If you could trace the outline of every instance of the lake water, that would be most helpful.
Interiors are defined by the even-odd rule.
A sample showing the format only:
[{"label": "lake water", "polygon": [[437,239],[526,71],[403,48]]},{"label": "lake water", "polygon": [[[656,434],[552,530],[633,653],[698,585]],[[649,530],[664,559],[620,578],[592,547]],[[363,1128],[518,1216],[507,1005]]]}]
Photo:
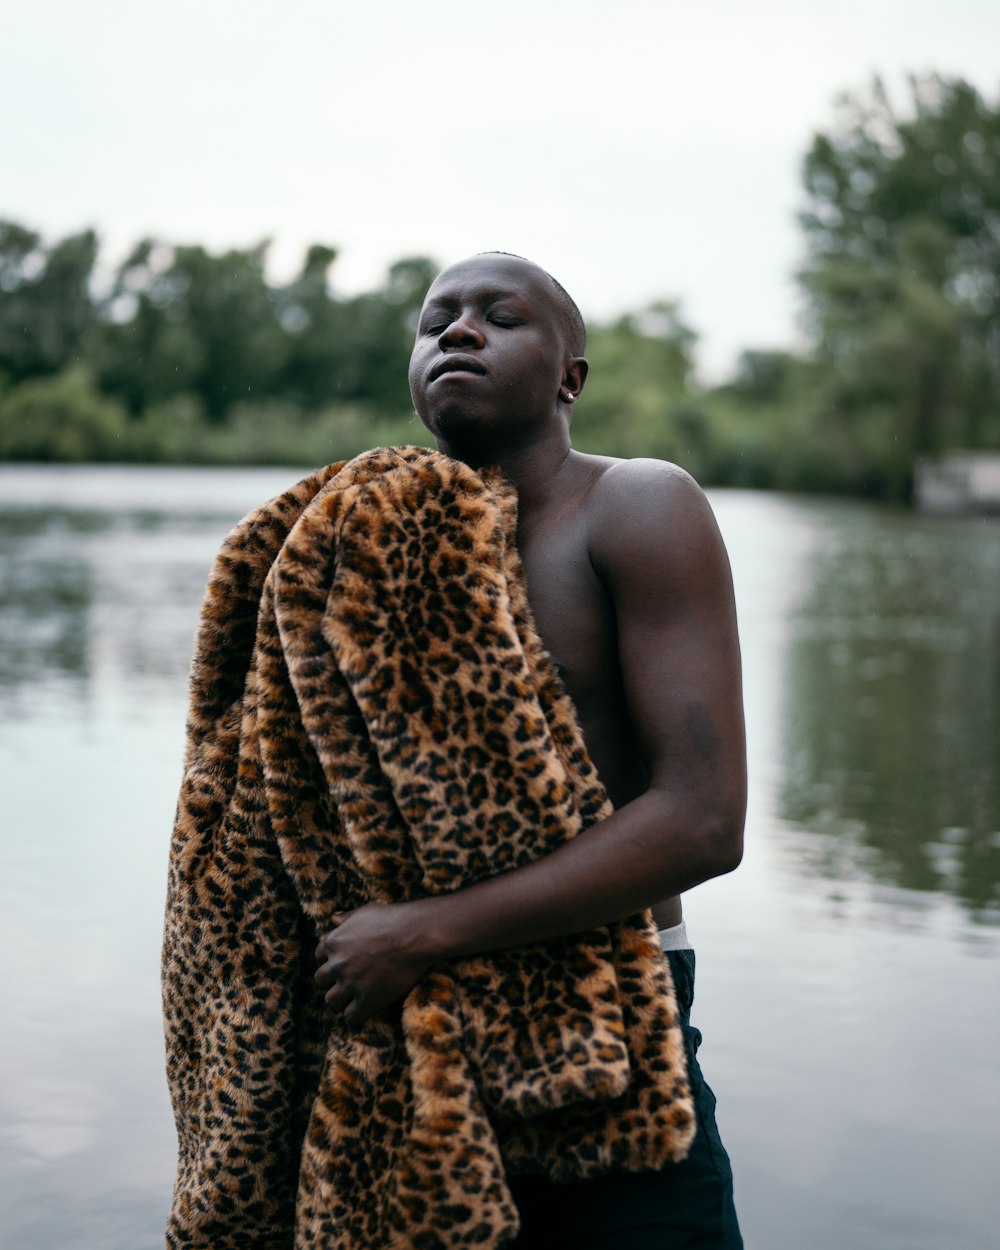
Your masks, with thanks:
[{"label": "lake water", "polygon": [[[744,650],[752,783],[746,858],[739,872],[689,894],[685,912],[700,964],[695,1019],[706,1035],[702,1056],[733,1162],[747,1250],[990,1250],[1000,1239],[1000,520],[928,520],[857,504],[719,490],[711,495],[734,562]],[[158,964],[168,838],[179,775],[191,639],[209,562],[238,515],[295,480],[292,471],[1,467],[0,472],[0,871],[3,1028],[0,1036],[0,1245],[34,1250],[146,1250],[160,1245],[173,1170],[173,1129],[162,1072]]]}]

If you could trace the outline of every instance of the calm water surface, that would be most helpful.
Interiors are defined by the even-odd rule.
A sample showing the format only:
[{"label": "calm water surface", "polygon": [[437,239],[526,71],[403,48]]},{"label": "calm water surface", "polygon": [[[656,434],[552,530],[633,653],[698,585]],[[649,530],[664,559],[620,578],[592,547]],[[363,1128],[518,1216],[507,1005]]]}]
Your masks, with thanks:
[{"label": "calm water surface", "polygon": [[[700,962],[695,1019],[707,1036],[702,1054],[732,1157],[748,1250],[986,1250],[1000,1245],[997,1181],[1000,1137],[1000,520],[930,521],[862,505],[718,491],[711,495],[734,562],[744,647],[752,777],[747,856],[739,873],[690,894],[685,909]],[[30,1250],[144,1250],[160,1245],[173,1168],[173,1130],[162,1072],[157,963],[169,829],[179,776],[187,664],[207,565],[237,516],[292,481],[289,471],[0,468],[0,878],[4,1027],[0,1035],[0,1244]]]}]

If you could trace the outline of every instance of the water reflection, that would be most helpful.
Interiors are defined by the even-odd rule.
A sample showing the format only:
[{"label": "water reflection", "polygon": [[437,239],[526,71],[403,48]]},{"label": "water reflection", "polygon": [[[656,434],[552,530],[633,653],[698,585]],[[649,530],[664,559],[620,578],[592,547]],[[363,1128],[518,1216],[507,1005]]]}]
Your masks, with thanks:
[{"label": "water reflection", "polygon": [[93,716],[93,703],[117,689],[139,713],[157,699],[172,699],[183,692],[197,610],[212,555],[231,524],[247,509],[287,485],[296,474],[287,470],[248,472],[129,469],[7,469],[0,476],[0,720],[14,720],[40,711]]},{"label": "water reflection", "polygon": [[[998,871],[998,624],[995,588],[1000,582],[1000,525],[926,523],[866,509],[743,492],[713,493],[736,573],[746,669],[754,802],[747,858],[740,872],[693,892],[685,904],[701,955],[697,1011],[734,1161],[748,1244],[783,1250],[851,1245],[937,1250],[991,1245],[996,1223],[989,1201],[1000,1117],[996,1080],[998,930],[967,922],[995,918]],[[288,485],[289,471],[0,468],[0,767],[4,779],[0,853],[0,967],[6,1025],[0,1037],[0,1206],[1,1242],[31,1250],[141,1250],[161,1244],[174,1163],[174,1134],[163,1073],[158,964],[169,827],[180,773],[187,665],[206,572],[226,530],[241,513]],[[927,1014],[926,986],[947,987],[947,1010]],[[948,1099],[939,1099],[943,1053],[949,1054]],[[914,899],[923,900],[917,925],[906,923]],[[853,906],[877,893],[876,909]]]},{"label": "water reflection", "polygon": [[971,918],[1000,924],[1000,594],[1000,525],[978,521],[946,523],[823,504],[823,538],[812,562],[811,585],[792,621],[786,664],[785,719],[785,771],[780,815],[813,837],[798,840],[807,870],[838,880],[865,878],[915,891],[947,893],[962,904]]},{"label": "water reflection", "polygon": [[67,515],[56,520],[41,513],[28,514],[6,511],[0,513],[0,683],[6,702],[20,686],[36,683],[41,675],[52,676],[71,689],[84,687],[88,673],[90,650],[88,615],[93,595],[92,571],[86,562],[74,557],[74,535],[85,535],[107,527],[105,518]]},{"label": "water reflection", "polygon": [[197,604],[204,581],[204,560],[199,542],[197,561],[185,558],[185,522],[180,518],[149,514],[100,515],[55,510],[25,514],[0,513],[0,688],[4,719],[23,716],[28,697],[36,713],[46,707],[59,713],[89,714],[93,700],[100,697],[108,682],[130,681],[132,698],[183,680],[191,645],[192,607]]}]

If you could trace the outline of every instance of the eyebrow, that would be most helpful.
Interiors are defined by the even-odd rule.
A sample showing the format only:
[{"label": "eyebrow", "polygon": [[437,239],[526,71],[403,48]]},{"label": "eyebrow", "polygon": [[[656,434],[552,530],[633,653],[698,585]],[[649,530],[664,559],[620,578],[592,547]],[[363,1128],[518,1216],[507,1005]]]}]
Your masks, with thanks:
[{"label": "eyebrow", "polygon": [[[514,287],[494,287],[475,294],[476,299],[484,303],[489,303],[504,299],[527,298],[522,289]],[[462,301],[460,296],[443,293],[439,295],[434,295],[425,306],[425,310],[440,307],[455,307]]]}]

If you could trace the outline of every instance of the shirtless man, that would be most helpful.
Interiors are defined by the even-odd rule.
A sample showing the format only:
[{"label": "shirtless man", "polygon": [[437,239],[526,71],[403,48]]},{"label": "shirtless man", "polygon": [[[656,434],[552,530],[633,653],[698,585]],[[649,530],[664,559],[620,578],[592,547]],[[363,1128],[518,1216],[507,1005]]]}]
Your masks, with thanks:
[{"label": "shirtless man", "polygon": [[[449,267],[431,285],[421,313],[409,372],[414,406],[443,453],[476,468],[499,464],[518,488],[518,543],[537,629],[575,704],[588,749],[615,807],[614,814],[534,863],[444,896],[393,905],[370,904],[343,917],[317,948],[317,982],[348,1023],[358,1023],[400,997],[436,962],[581,932],[651,907],[668,947],[684,947],[680,894],[737,866],[741,859],[746,780],[739,649],[730,568],[709,504],[694,481],[678,467],[654,460],[618,460],[576,452],[570,446],[570,415],[587,379],[583,322],[571,298],[545,271],[518,257],[490,252]],[[700,1035],[684,1020],[699,1127],[689,1159],[664,1171],[555,1186],[536,1178],[514,1178],[523,1231],[514,1245],[552,1250],[666,1250],[694,1245],[729,1250],[742,1246],[732,1203],[731,1174],[714,1124],[714,1101],[693,1057]],[[668,950],[682,1012],[690,1009],[694,960],[688,950]]]}]

